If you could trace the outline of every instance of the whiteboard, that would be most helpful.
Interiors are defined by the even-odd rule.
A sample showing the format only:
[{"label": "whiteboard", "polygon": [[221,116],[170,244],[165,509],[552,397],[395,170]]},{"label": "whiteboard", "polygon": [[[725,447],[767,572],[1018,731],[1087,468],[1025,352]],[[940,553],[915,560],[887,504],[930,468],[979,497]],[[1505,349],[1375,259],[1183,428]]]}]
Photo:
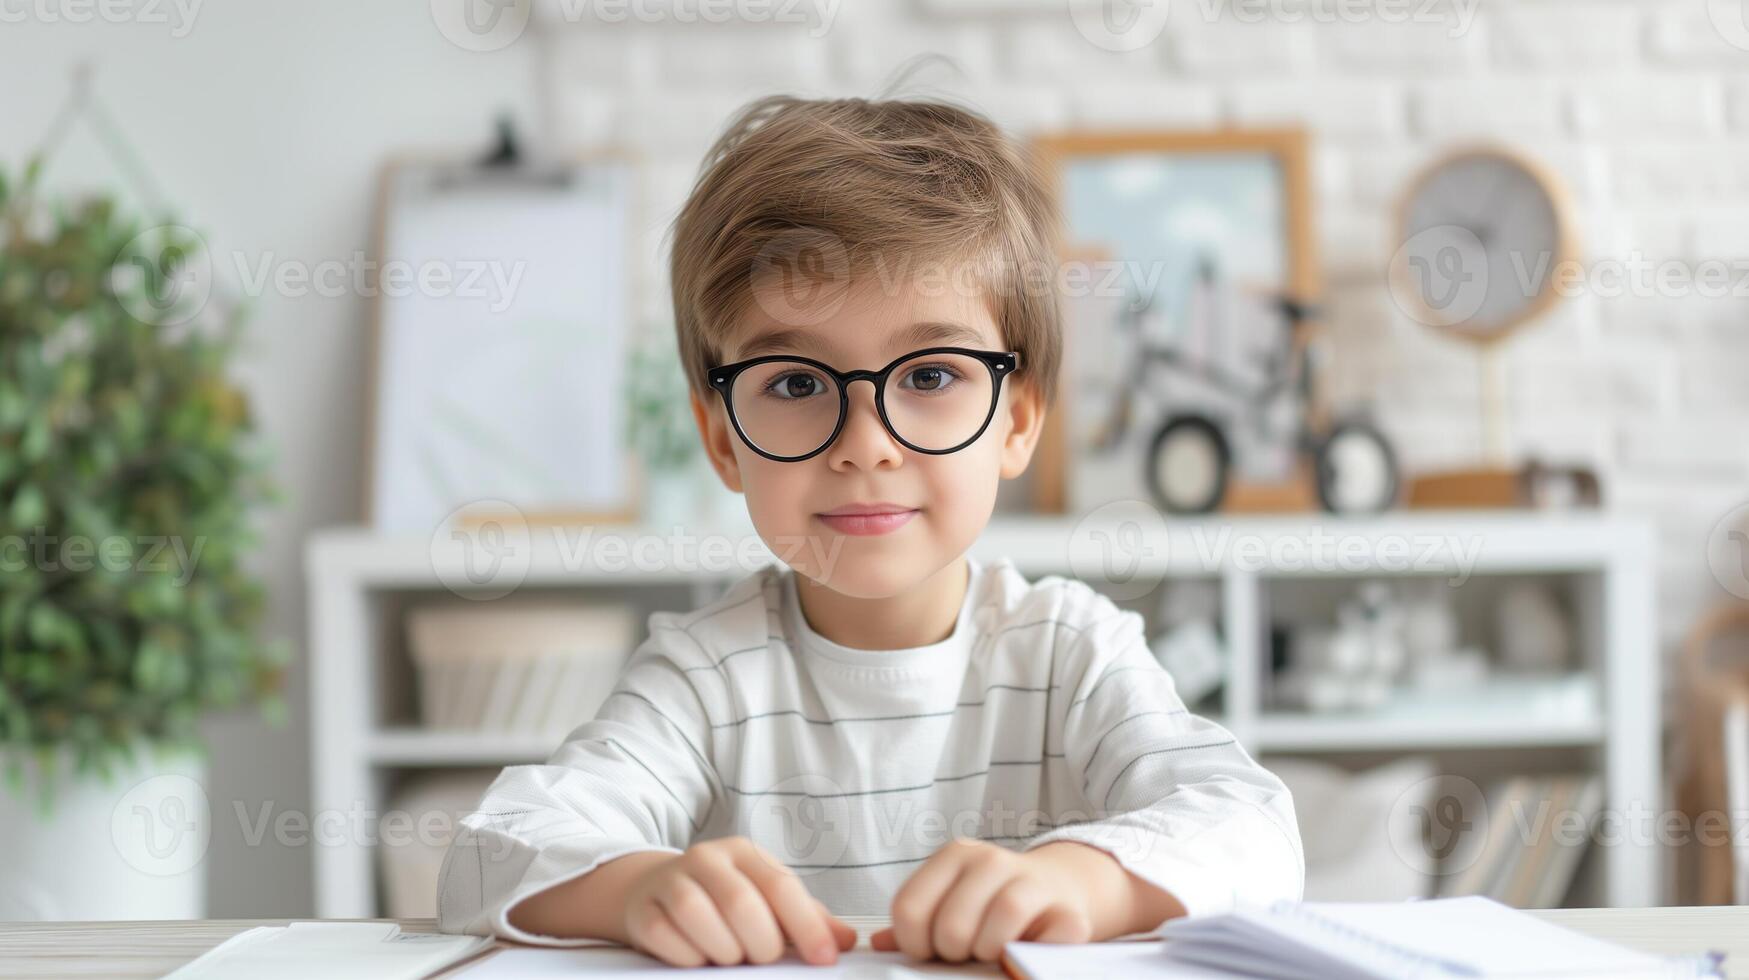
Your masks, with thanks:
[{"label": "whiteboard", "polygon": [[622,386],[633,293],[630,265],[633,174],[629,162],[605,157],[566,168],[566,182],[481,173],[457,178],[454,168],[404,165],[391,168],[385,180],[377,281],[377,369],[367,514],[377,530],[433,533],[460,513],[512,505],[526,514],[617,515],[631,509]]}]

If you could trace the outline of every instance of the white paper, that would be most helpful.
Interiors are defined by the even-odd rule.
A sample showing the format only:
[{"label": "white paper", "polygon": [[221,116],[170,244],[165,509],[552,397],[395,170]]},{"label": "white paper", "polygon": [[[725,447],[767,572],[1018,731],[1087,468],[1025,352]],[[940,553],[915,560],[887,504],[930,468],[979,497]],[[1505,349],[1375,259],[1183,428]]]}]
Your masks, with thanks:
[{"label": "white paper", "polygon": [[1228,914],[1177,920],[1166,925],[1167,954],[1251,974],[1284,977],[1396,977],[1411,971],[1427,977],[1583,977],[1588,978],[1697,976],[1696,962],[1656,957],[1565,929],[1483,897],[1470,897],[1396,903],[1280,903],[1266,910],[1244,909]]},{"label": "white paper", "polygon": [[306,980],[315,976],[325,980],[420,980],[479,951],[491,942],[483,937],[401,932],[396,924],[380,922],[296,922],[283,927],[259,927],[240,933],[169,975],[166,980],[214,980],[243,977],[253,980]]},{"label": "white paper", "polygon": [[1173,961],[1166,958],[1160,941],[1145,942],[1109,942],[1088,946],[1084,945],[1023,942],[1010,943],[1007,948],[1008,956],[1028,978],[1048,978],[1052,980],[1105,980],[1109,978],[1127,978],[1133,980],[1228,980],[1239,975]]},{"label": "white paper", "polygon": [[994,963],[954,964],[915,961],[900,953],[859,949],[841,954],[833,966],[810,965],[790,951],[784,959],[769,965],[707,966],[696,968],[675,968],[635,950],[617,946],[598,946],[581,948],[508,948],[485,958],[458,974],[466,980],[527,980],[632,977],[691,975],[721,977],[726,973],[755,980],[851,978],[858,980],[898,980],[927,976],[990,976],[1002,974]]}]

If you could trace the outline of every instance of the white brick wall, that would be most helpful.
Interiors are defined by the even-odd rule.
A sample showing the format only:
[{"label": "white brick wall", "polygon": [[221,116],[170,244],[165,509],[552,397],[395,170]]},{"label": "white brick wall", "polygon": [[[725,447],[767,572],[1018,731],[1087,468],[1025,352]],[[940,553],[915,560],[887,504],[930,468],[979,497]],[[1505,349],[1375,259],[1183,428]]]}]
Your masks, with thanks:
[{"label": "white brick wall", "polygon": [[1556,3],[1488,3],[1479,17],[1490,26],[1492,63],[1502,69],[1558,75],[1592,70],[1609,71],[1634,64],[1639,47],[1640,12],[1633,3],[1596,3],[1589,0],[1566,0]]},{"label": "white brick wall", "polygon": [[[1114,54],[1084,40],[1059,2],[1044,0],[844,0],[827,22],[706,26],[674,22],[553,24],[550,88],[561,141],[626,143],[649,163],[647,312],[659,321],[667,307],[659,240],[689,184],[699,156],[731,108],[761,92],[874,95],[907,57],[944,54],[959,67],[928,69],[909,90],[967,99],[1022,135],[1065,128],[1303,123],[1315,134],[1314,184],[1319,246],[1339,348],[1329,388],[1338,398],[1373,401],[1413,465],[1463,464],[1478,450],[1476,356],[1400,315],[1383,290],[1392,208],[1408,176],[1448,143],[1504,139],[1560,173],[1574,196],[1579,237],[1589,259],[1681,264],[1678,272],[1714,259],[1749,292],[1749,56],[1715,29],[1701,0],[1446,0],[1435,20],[1400,22],[1424,1],[1174,0],[1164,33],[1138,50]],[[1749,295],[1701,296],[1689,292],[1576,296],[1503,348],[1498,369],[1509,407],[1510,448],[1598,465],[1618,506],[1659,521],[1664,636],[1671,642],[1720,592],[1705,571],[1705,536],[1722,513],[1749,496]]]}]

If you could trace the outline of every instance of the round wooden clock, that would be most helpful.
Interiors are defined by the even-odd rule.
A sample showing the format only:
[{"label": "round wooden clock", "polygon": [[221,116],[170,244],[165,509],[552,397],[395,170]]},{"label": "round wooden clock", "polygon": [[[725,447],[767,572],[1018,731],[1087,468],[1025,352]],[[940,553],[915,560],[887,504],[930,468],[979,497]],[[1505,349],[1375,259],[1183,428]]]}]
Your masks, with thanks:
[{"label": "round wooden clock", "polygon": [[[1421,323],[1478,347],[1482,448],[1487,468],[1448,474],[1454,487],[1517,486],[1517,473],[1505,469],[1505,411],[1497,361],[1492,355],[1497,343],[1544,312],[1559,296],[1557,275],[1575,259],[1568,201],[1564,188],[1552,173],[1522,154],[1500,147],[1472,147],[1448,153],[1427,166],[1411,181],[1397,209],[1397,246],[1389,268],[1390,290],[1400,310]],[[1444,491],[1432,476],[1409,490],[1412,507],[1422,499],[1449,503],[1475,496],[1471,489]]]},{"label": "round wooden clock", "polygon": [[1545,310],[1559,296],[1554,286],[1556,271],[1573,258],[1567,196],[1559,181],[1539,164],[1513,151],[1496,147],[1476,147],[1449,153],[1426,167],[1411,182],[1398,208],[1397,250],[1392,262],[1392,291],[1403,311],[1421,322],[1468,341],[1486,343],[1501,339]]}]

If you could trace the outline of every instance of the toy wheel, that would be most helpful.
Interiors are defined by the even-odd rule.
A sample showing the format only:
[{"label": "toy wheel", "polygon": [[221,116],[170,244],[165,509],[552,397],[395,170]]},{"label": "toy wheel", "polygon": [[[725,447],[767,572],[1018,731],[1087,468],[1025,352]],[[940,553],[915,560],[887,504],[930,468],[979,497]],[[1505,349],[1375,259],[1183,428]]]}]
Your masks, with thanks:
[{"label": "toy wheel", "polygon": [[1230,467],[1231,453],[1225,436],[1212,420],[1199,415],[1184,415],[1170,418],[1154,436],[1148,456],[1147,479],[1157,503],[1165,512],[1189,514],[1212,512],[1224,497]]},{"label": "toy wheel", "polygon": [[1347,420],[1336,424],[1314,452],[1318,495],[1325,509],[1333,513],[1366,513],[1382,511],[1394,503],[1399,490],[1399,475],[1394,452],[1385,437],[1371,423],[1361,420]]}]

